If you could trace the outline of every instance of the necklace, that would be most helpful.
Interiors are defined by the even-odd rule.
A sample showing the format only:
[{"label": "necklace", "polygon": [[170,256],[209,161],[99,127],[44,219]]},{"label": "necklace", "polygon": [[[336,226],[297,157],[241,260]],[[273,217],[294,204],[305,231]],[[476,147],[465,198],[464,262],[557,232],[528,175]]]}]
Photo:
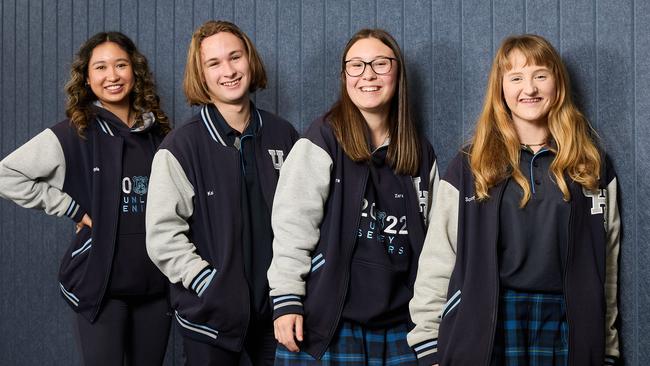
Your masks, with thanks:
[{"label": "necklace", "polygon": [[521,145],[528,148],[533,147],[537,147],[546,145],[548,141],[546,140],[540,143],[533,144],[521,143]]}]

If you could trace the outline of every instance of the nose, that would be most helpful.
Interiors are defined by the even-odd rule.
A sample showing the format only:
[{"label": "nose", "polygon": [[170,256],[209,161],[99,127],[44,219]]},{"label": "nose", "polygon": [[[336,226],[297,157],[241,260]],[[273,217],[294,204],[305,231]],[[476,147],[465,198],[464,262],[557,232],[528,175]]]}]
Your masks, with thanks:
[{"label": "nose", "polygon": [[365,67],[365,68],[361,76],[364,80],[371,80],[376,78],[378,76],[377,75],[372,68],[370,64],[366,64]]},{"label": "nose", "polygon": [[535,84],[534,80],[531,79],[527,81],[524,88],[524,92],[529,95],[533,95],[537,93],[538,91],[538,89],[536,85]]},{"label": "nose", "polygon": [[115,81],[119,79],[119,74],[115,68],[109,66],[108,71],[107,79],[111,81]]},{"label": "nose", "polygon": [[234,75],[236,72],[236,71],[230,62],[224,62],[223,65],[223,69],[224,75],[229,77]]}]

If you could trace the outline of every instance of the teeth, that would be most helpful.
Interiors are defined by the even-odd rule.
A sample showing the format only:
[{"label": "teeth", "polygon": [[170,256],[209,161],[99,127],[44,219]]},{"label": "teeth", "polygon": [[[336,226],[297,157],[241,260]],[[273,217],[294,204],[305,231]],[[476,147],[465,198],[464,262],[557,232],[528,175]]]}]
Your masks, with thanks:
[{"label": "teeth", "polygon": [[380,88],[375,86],[372,86],[368,87],[363,87],[362,86],[361,91],[366,92],[372,92],[380,90],[378,89]]},{"label": "teeth", "polygon": [[524,98],[526,99],[521,99],[521,102],[525,102],[523,103],[530,102],[537,102],[541,101],[541,98]]},{"label": "teeth", "polygon": [[107,86],[106,89],[113,90],[121,88],[121,85],[109,85],[111,86]]},{"label": "teeth", "polygon": [[228,86],[232,86],[236,85],[239,81],[239,79],[237,79],[237,80],[229,82],[225,82],[221,83],[221,85]]}]

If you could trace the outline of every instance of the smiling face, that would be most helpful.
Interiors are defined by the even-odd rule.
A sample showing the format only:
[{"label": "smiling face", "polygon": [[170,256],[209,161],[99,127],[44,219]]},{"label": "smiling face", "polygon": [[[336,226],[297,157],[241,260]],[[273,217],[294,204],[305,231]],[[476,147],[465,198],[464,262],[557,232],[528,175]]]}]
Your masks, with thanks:
[{"label": "smiling face", "polygon": [[[389,113],[390,103],[396,91],[398,68],[397,61],[391,60],[392,65],[388,73],[381,75],[376,74],[373,70],[370,65],[366,65],[364,72],[360,76],[352,77],[345,73],[346,89],[351,100],[366,118],[370,114],[380,115],[386,117]],[[354,43],[349,49],[345,57],[345,61],[354,60],[360,60],[366,62],[371,62],[379,58],[395,58],[395,55],[391,48],[376,38],[363,38]]]},{"label": "smiling face", "polygon": [[216,105],[225,104],[242,104],[248,102],[248,96],[251,79],[251,71],[247,52],[243,41],[232,33],[226,32],[220,32],[204,39],[201,43],[200,54],[203,73],[212,102]]},{"label": "smiling face", "polygon": [[92,91],[103,106],[110,110],[113,108],[122,108],[129,105],[130,101],[129,96],[135,84],[135,78],[131,62],[129,56],[126,51],[113,42],[108,41],[101,44],[93,49],[88,66],[88,74],[87,81]]},{"label": "smiling face", "polygon": [[548,113],[554,102],[556,97],[556,81],[552,71],[545,66],[527,64],[526,58],[519,50],[514,49],[508,57],[509,62],[512,67],[504,73],[503,80],[503,95],[507,105],[510,110],[512,119],[514,123],[519,125],[526,124],[546,124]]}]

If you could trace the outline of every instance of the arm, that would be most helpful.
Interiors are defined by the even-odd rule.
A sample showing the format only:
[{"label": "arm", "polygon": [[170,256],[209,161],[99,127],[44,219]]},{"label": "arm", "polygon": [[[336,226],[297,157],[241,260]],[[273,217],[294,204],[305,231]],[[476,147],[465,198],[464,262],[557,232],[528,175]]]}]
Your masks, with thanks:
[{"label": "arm", "polygon": [[609,182],[607,189],[607,208],[606,215],[607,241],[605,291],[606,303],[606,311],[605,353],[606,357],[605,362],[606,365],[615,365],[620,355],[619,349],[618,333],[615,327],[615,322],[618,315],[617,298],[618,274],[618,259],[620,247],[620,228],[621,224],[617,202],[617,179],[615,178]]},{"label": "arm", "polygon": [[443,179],[438,186],[432,217],[419,261],[417,277],[414,287],[414,296],[409,305],[411,317],[416,327],[407,335],[408,344],[414,349],[420,365],[437,364],[437,343],[440,320],[439,316],[446,300],[450,277],[455,264],[456,255],[459,201],[459,191],[448,182]]},{"label": "arm", "polygon": [[85,213],[75,201],[66,193],[62,191],[65,179],[66,163],[62,147],[57,137],[50,129],[46,129],[10,154],[0,162],[0,196],[10,200],[23,207],[44,210],[46,214],[60,216],[66,215],[76,222],[80,222]]},{"label": "arm", "polygon": [[193,205],[194,189],[187,178],[183,169],[178,161],[169,150],[160,149],[153,158],[147,201],[146,220],[146,246],[148,254],[154,263],[168,278],[170,282],[175,283],[181,282],[185,288],[193,290],[200,296],[209,285],[217,271],[197,254],[195,245],[188,238],[189,227],[188,220],[193,214]]},{"label": "arm", "polygon": [[302,298],[305,294],[305,283],[304,279],[309,272],[311,263],[311,254],[320,239],[320,225],[323,218],[325,204],[328,197],[332,160],[327,152],[307,139],[300,139],[294,146],[281,169],[272,211],[272,226],[274,234],[273,251],[274,255],[268,272],[268,276],[273,304],[275,334],[277,339],[291,351],[298,351],[294,338],[294,330],[296,339],[302,340]]}]

